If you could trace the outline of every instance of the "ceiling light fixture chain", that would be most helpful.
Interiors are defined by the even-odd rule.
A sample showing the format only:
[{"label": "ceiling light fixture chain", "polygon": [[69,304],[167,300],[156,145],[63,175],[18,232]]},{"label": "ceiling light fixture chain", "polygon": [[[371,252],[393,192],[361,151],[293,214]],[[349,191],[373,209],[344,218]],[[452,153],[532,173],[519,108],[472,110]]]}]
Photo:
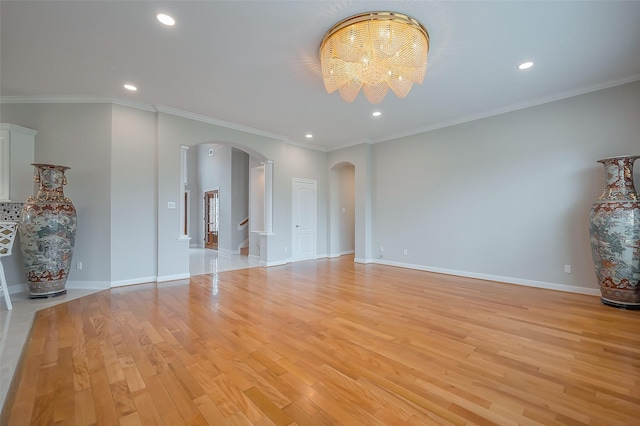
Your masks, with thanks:
[{"label": "ceiling light fixture chain", "polygon": [[320,49],[320,55],[323,78],[327,92],[332,93],[337,89],[345,102],[353,102],[362,89],[367,100],[373,104],[381,103],[390,88],[400,98],[404,98],[410,91],[413,83],[421,84],[425,75],[429,42],[429,36],[425,28],[414,18],[394,12],[368,12],[350,17],[334,25],[324,36]]}]

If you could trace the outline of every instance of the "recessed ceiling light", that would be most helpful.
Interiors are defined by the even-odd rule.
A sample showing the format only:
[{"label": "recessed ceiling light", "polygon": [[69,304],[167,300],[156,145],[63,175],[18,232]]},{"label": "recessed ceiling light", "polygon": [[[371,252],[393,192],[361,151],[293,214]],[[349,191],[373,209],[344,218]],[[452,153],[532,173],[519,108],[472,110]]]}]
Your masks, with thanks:
[{"label": "recessed ceiling light", "polygon": [[137,91],[137,87],[131,84],[124,84],[124,88],[130,91]]},{"label": "recessed ceiling light", "polygon": [[377,117],[381,116],[381,112],[380,111],[376,111],[372,113],[373,118],[374,117]]},{"label": "recessed ceiling light", "polygon": [[176,25],[175,24],[175,20],[171,16],[164,14],[161,13],[156,16],[159,22],[160,22],[165,25],[170,26]]},{"label": "recessed ceiling light", "polygon": [[528,62],[524,62],[519,65],[518,64],[518,69],[523,70],[527,69],[532,67],[534,63],[530,61],[526,61]]},{"label": "recessed ceiling light", "polygon": [[314,136],[311,134],[306,134],[306,138],[311,138]]}]

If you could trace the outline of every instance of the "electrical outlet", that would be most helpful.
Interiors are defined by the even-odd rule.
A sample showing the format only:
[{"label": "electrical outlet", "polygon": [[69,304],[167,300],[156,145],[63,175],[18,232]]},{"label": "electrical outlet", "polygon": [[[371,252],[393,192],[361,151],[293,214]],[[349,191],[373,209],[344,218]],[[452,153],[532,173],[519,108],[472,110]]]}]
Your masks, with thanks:
[{"label": "electrical outlet", "polygon": [[408,250],[406,249],[404,249],[404,255],[407,255],[408,254]]},{"label": "electrical outlet", "polygon": [[285,249],[285,253],[288,253],[288,246],[285,246],[284,249]]},{"label": "electrical outlet", "polygon": [[175,209],[176,207],[176,206],[175,202],[168,202],[168,209]]},{"label": "electrical outlet", "polygon": [[384,250],[383,246],[380,246],[380,253],[383,253],[384,251]]},{"label": "electrical outlet", "polygon": [[81,270],[82,270],[83,266],[82,262],[80,261],[79,260],[76,264],[76,269]]},{"label": "electrical outlet", "polygon": [[564,272],[568,274],[572,273],[572,266],[570,265],[564,265]]}]

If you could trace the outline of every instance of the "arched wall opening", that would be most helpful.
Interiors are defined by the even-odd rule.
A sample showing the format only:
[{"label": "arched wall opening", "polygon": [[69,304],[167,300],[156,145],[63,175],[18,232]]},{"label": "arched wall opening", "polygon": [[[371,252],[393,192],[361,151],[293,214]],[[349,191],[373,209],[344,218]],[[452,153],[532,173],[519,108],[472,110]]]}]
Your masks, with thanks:
[{"label": "arched wall opening", "polygon": [[225,255],[245,253],[256,260],[260,258],[261,234],[270,230],[271,225],[272,171],[273,162],[266,159],[263,154],[241,145],[222,141],[208,141],[186,147],[182,145],[181,156],[181,182],[183,195],[181,209],[181,225],[190,240],[189,247],[212,248]]},{"label": "arched wall opening", "polygon": [[355,253],[356,245],[356,217],[355,186],[356,182],[355,177],[355,165],[349,162],[341,162],[330,168],[330,236],[329,240],[330,250],[330,257],[335,257],[347,254],[351,254]]}]

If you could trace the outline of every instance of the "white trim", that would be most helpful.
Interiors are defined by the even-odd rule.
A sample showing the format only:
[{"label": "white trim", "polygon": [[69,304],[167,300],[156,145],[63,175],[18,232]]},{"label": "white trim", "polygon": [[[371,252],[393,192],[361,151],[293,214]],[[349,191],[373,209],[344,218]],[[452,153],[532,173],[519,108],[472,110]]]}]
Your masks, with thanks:
[{"label": "white trim", "polygon": [[0,130],[0,199],[3,202],[10,202],[11,196],[11,130],[5,130],[3,126]]},{"label": "white trim", "polygon": [[291,140],[286,136],[250,127],[218,119],[197,114],[175,108],[162,105],[156,105],[117,98],[86,97],[28,96],[1,96],[0,103],[13,104],[30,104],[34,103],[49,104],[110,104],[123,106],[142,110],[155,113],[163,113],[196,121],[236,130],[272,139],[276,139],[291,145],[299,146],[323,152],[327,152],[329,148]]},{"label": "white trim", "polygon": [[158,112],[164,113],[180,117],[215,125],[240,131],[283,141],[288,142],[288,137],[238,124],[225,121],[189,112],[175,108],[161,105],[156,105],[155,107]]},{"label": "white trim", "polygon": [[151,112],[158,112],[157,108],[150,104],[128,100],[118,98],[102,97],[76,97],[54,96],[2,96],[0,99],[0,103],[25,104],[37,103],[48,104],[112,104],[134,108]]},{"label": "white trim", "polygon": [[499,276],[486,274],[432,267],[421,265],[410,264],[399,262],[379,260],[374,260],[373,263],[384,265],[444,274],[478,279],[503,283],[520,285],[532,287],[560,291],[596,296],[600,297],[601,293],[599,289],[580,287],[556,283],[523,279],[503,276]]},{"label": "white trim", "polygon": [[374,263],[375,261],[371,259],[366,259],[354,258],[354,263],[358,263],[365,264]]},{"label": "white trim", "polygon": [[156,282],[156,278],[155,276],[152,276],[148,277],[144,277],[126,280],[114,281],[111,282],[111,288],[115,288],[118,287],[138,284],[149,283],[154,283]]},{"label": "white trim", "polygon": [[341,251],[339,255],[342,256],[344,255],[355,254],[355,250],[347,250],[345,251]]},{"label": "white trim", "polygon": [[10,295],[16,294],[28,291],[30,289],[29,288],[27,283],[19,283],[21,284],[16,284],[8,285],[7,288]]},{"label": "white trim", "polygon": [[225,256],[227,257],[233,255],[239,255],[240,253],[240,249],[235,250],[231,250],[218,248],[217,250],[219,255]]},{"label": "white trim", "polygon": [[[635,75],[628,78],[613,81],[602,84],[587,87],[577,90],[562,93],[540,98],[495,109],[488,111],[472,114],[422,127],[388,136],[378,140],[373,141],[373,143],[380,143],[448,127],[503,114],[535,106],[553,102],[617,86],[634,82],[640,79],[640,75]],[[336,149],[341,149],[352,145],[347,145]]]},{"label": "white trim", "polygon": [[249,256],[248,254],[248,261],[251,263],[260,263],[260,256],[250,254]]},{"label": "white trim", "polygon": [[1,96],[0,103],[87,103],[114,104],[143,110],[151,112],[159,112],[249,133],[282,141],[288,144],[324,152],[330,152],[339,150],[364,143],[375,144],[431,131],[485,118],[519,110],[576,96],[625,84],[631,83],[640,80],[640,75],[634,75],[629,77],[558,94],[500,108],[485,112],[468,115],[451,120],[434,123],[430,125],[388,136],[377,140],[363,139],[335,147],[326,147],[290,140],[289,137],[233,123],[162,105],[155,105],[116,98],[75,97]]},{"label": "white trim", "polygon": [[108,281],[67,281],[64,288],[73,289],[84,289],[101,290],[105,290],[111,288],[111,283]]},{"label": "white trim", "polygon": [[[180,209],[179,214],[179,239],[189,239],[189,233],[184,230],[185,221],[188,223],[189,210],[188,199],[185,203],[185,197],[187,182],[187,152],[189,147],[185,145],[180,145],[180,178],[179,182],[180,192],[180,196],[178,205]],[[185,208],[187,211],[185,214]]]},{"label": "white trim", "polygon": [[328,258],[337,258],[341,256],[341,254],[339,253],[332,253],[327,255]]},{"label": "white trim", "polygon": [[191,277],[190,273],[182,273],[184,274],[180,274],[161,276],[157,277],[156,282],[163,282],[180,280],[184,279],[188,279]]},{"label": "white trim", "polygon": [[[105,281],[67,281],[64,288],[73,289],[81,289],[102,290],[106,290],[112,287],[112,283]],[[11,295],[30,291],[28,283],[22,283],[15,285],[9,285],[8,288],[10,296]]]},{"label": "white trim", "polygon": [[267,262],[261,261],[259,263],[260,266],[266,267],[281,266],[282,266],[292,262],[291,258],[286,260],[280,261]]}]

